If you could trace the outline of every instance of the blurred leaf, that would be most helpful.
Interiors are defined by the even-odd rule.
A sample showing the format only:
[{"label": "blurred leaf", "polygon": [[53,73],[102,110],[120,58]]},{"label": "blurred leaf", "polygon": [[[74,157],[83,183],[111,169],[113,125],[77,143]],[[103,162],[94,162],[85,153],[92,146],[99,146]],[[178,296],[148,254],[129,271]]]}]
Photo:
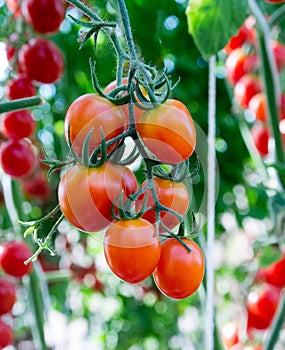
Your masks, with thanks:
[{"label": "blurred leaf", "polygon": [[268,245],[262,249],[259,259],[259,263],[261,268],[264,268],[269,266],[282,258],[282,253],[278,247],[279,246]]},{"label": "blurred leaf", "polygon": [[193,37],[198,48],[204,57],[207,58],[216,53],[224,47],[232,36],[237,34],[239,28],[249,14],[247,2],[246,0],[190,0],[186,12],[188,23],[189,32]]}]

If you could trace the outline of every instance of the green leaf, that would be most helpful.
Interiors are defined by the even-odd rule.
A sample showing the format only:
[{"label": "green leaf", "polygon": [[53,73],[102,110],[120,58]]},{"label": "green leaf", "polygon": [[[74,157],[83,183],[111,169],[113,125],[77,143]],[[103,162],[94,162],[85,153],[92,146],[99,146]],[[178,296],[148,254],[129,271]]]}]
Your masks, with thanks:
[{"label": "green leaf", "polygon": [[261,252],[259,259],[259,263],[261,268],[264,268],[269,266],[282,258],[282,253],[278,247],[276,246],[269,245],[269,246],[264,247]]},{"label": "green leaf", "polygon": [[190,0],[186,10],[186,14],[188,23],[188,29],[202,55],[207,58],[216,53],[224,47],[232,36],[237,34],[239,28],[243,23],[249,14],[249,10],[247,0]]}]

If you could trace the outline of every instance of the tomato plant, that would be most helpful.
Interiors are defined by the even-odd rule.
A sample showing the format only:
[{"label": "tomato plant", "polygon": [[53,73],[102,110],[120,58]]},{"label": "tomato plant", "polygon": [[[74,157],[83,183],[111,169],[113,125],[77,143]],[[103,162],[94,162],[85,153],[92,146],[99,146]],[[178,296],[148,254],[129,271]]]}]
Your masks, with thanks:
[{"label": "tomato plant", "polygon": [[167,296],[174,299],[182,299],[188,297],[198,290],[204,275],[204,259],[203,254],[199,246],[195,242],[188,239],[182,238],[184,243],[192,250],[190,252],[178,241],[174,238],[170,238],[163,242],[161,246],[161,255],[157,266],[153,274],[155,283],[161,292]]},{"label": "tomato plant", "polygon": [[[69,129],[71,145],[77,154],[81,155],[83,143],[89,131],[93,129],[93,132],[90,140],[89,147],[90,153],[101,144],[102,138],[101,130],[104,134],[104,137],[108,140],[121,134],[125,126],[125,117],[123,112],[120,108],[104,98],[95,94],[88,94],[78,97],[70,106],[65,117],[65,137],[68,142],[68,131]],[[115,145],[111,145],[107,150],[111,151]]]},{"label": "tomato plant", "polygon": [[35,129],[35,122],[29,110],[18,110],[20,111],[15,111],[7,113],[2,116],[1,123],[1,130],[7,138],[11,138],[16,140],[19,139],[29,137],[31,136]]},{"label": "tomato plant", "polygon": [[11,312],[12,308],[14,305],[16,301],[16,288],[15,284],[10,281],[6,278],[4,277],[0,277],[0,301],[1,299],[0,306],[0,315],[2,315]]},{"label": "tomato plant", "polygon": [[104,239],[104,253],[108,264],[111,270],[122,280],[129,283],[137,283],[142,281],[151,275],[155,268],[159,260],[161,248],[159,238],[156,234],[154,226],[147,221],[140,218],[141,219],[123,220],[116,221],[107,229]]},{"label": "tomato plant", "polygon": [[33,83],[29,77],[25,75],[20,75],[16,77],[12,79],[11,79],[6,88],[5,93],[8,98],[12,100],[28,97],[35,96],[36,94],[36,89]]},{"label": "tomato plant", "polygon": [[2,349],[6,347],[11,344],[12,344],[13,340],[13,335],[12,328],[1,319],[0,320],[0,349]]},{"label": "tomato plant", "polygon": [[248,108],[249,104],[250,101],[253,96],[262,91],[262,85],[259,77],[249,74],[245,74],[237,83],[234,88],[234,97],[236,101],[241,107],[245,109]]},{"label": "tomato plant", "polygon": [[3,246],[3,250],[0,257],[0,263],[3,270],[8,274],[17,278],[21,278],[26,275],[30,273],[32,269],[32,263],[25,264],[24,262],[32,256],[31,250],[26,243],[19,241],[12,241],[4,244]]},{"label": "tomato plant", "polygon": [[112,205],[123,190],[127,196],[136,191],[137,187],[137,183],[133,174],[129,169],[115,164],[107,163],[100,167],[86,168],[81,165],[75,165],[68,169],[61,179],[58,188],[58,197],[60,206],[63,213],[67,220],[80,230],[88,232],[97,232],[104,229],[110,225],[113,220],[111,214]]},{"label": "tomato plant", "polygon": [[55,83],[62,76],[64,68],[64,61],[63,56],[60,50],[57,45],[48,39],[44,38],[31,38],[28,43],[21,47],[18,58],[20,67],[23,72],[32,80],[36,81],[40,83]]},{"label": "tomato plant", "polygon": [[264,122],[267,120],[268,110],[266,98],[266,96],[264,92],[259,92],[261,93],[258,93],[251,98],[249,102],[249,109],[252,110],[255,116],[256,120],[260,120],[260,121]]},{"label": "tomato plant", "polygon": [[35,157],[34,152],[30,143],[24,139],[19,140],[9,140],[1,144],[0,149],[0,164],[4,172],[16,178],[22,177],[28,174],[33,170],[35,162]]},{"label": "tomato plant", "polygon": [[64,2],[61,0],[60,1],[56,0],[24,0],[21,7],[23,16],[24,16],[25,20],[33,29],[39,33],[46,34],[50,34],[58,31],[61,23],[63,21],[65,13]]},{"label": "tomato plant", "polygon": [[177,164],[189,158],[193,152],[196,144],[196,133],[194,123],[190,113],[184,104],[175,100],[169,100],[164,103],[142,114],[137,125],[137,129],[140,136],[145,145],[156,158],[162,162],[172,164]]}]

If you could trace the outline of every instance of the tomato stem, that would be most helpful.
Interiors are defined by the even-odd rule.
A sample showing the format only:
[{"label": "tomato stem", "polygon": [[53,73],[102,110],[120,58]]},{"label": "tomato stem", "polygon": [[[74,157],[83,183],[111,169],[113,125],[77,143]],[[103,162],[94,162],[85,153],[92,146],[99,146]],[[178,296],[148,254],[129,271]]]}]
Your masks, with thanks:
[{"label": "tomato stem", "polygon": [[16,110],[18,110],[33,107],[39,105],[43,102],[42,100],[39,96],[35,96],[35,97],[24,98],[22,99],[5,102],[0,103],[0,114]]}]

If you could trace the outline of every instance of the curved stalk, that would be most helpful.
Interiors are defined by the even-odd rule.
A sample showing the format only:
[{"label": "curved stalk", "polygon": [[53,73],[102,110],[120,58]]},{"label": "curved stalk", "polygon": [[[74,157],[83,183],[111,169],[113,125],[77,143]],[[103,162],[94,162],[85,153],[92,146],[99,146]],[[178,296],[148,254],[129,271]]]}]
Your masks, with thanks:
[{"label": "curved stalk", "polygon": [[16,110],[18,110],[33,107],[39,105],[43,102],[42,100],[39,96],[35,96],[35,97],[24,98],[22,99],[5,102],[0,103],[0,114]]}]

